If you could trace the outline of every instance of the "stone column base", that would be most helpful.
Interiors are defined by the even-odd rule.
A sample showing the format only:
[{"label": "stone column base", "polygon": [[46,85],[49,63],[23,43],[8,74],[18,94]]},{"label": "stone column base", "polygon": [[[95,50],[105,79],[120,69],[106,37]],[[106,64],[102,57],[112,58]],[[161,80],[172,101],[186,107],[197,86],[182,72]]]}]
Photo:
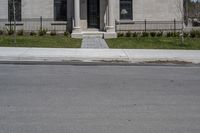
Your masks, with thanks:
[{"label": "stone column base", "polygon": [[80,39],[83,38],[83,34],[80,32],[72,32],[71,36],[72,38],[76,38]]},{"label": "stone column base", "polygon": [[117,33],[115,32],[106,32],[105,34],[104,32],[104,37],[105,39],[112,38],[117,38]]},{"label": "stone column base", "polygon": [[106,31],[109,32],[115,32],[115,27],[113,26],[106,26]]},{"label": "stone column base", "polygon": [[72,32],[75,33],[80,33],[81,31],[81,27],[74,27]]}]

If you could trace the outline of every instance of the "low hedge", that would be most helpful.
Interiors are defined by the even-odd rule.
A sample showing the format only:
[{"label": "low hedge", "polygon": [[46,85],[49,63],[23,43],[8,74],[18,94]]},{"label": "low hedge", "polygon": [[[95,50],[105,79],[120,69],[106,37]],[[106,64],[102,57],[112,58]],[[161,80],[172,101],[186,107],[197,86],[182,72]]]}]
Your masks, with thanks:
[{"label": "low hedge", "polygon": [[[133,32],[118,33],[118,37],[179,37],[181,34],[181,32],[174,32],[176,33],[172,32],[168,32],[164,34],[161,30],[160,32],[135,32],[131,33]],[[200,38],[200,30],[193,30],[190,32],[184,32],[183,35],[184,37],[199,38]]]}]

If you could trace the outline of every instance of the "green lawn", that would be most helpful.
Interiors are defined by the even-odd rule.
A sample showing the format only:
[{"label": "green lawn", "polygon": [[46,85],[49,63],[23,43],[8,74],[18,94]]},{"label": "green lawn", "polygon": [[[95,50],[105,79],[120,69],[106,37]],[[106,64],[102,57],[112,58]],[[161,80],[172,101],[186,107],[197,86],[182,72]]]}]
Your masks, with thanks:
[{"label": "green lawn", "polygon": [[0,47],[36,47],[53,48],[80,48],[81,44],[81,40],[79,39],[73,39],[68,37],[62,36],[17,36],[17,43],[15,44],[13,44],[13,36],[0,36]]},{"label": "green lawn", "polygon": [[[107,39],[106,41],[108,44],[110,48],[134,49],[189,49],[200,50],[200,38],[185,38],[184,44],[182,45],[181,46],[179,38],[175,38],[173,37],[169,38],[165,37],[154,37],[156,38],[148,37],[140,37],[136,38],[132,37],[119,37],[121,38],[111,39]],[[54,48],[80,48],[81,46],[81,39],[75,39],[63,36],[50,36],[46,35],[48,36],[17,36],[17,44],[13,44],[13,36],[0,36],[0,47],[35,47]]]},{"label": "green lawn", "polygon": [[114,48],[131,49],[187,49],[200,50],[200,38],[185,38],[184,44],[182,45],[180,44],[180,40],[179,38],[169,37],[171,38],[163,37],[154,37],[156,38],[148,37],[140,37],[136,38],[132,37],[120,37],[122,38],[111,39],[107,39],[106,41],[108,44],[110,48]]}]

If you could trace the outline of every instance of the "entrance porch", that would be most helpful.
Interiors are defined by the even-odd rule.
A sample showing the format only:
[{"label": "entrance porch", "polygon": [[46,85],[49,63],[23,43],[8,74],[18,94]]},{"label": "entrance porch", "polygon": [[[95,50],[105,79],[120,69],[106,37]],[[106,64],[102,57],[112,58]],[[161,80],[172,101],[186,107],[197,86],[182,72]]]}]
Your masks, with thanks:
[{"label": "entrance porch", "polygon": [[116,32],[115,31],[115,17],[113,8],[114,9],[115,8],[113,2],[114,4],[115,0],[74,0],[74,4],[73,2],[74,8],[74,16],[73,23],[72,38],[83,38],[85,35],[102,36],[102,38],[116,38],[117,36]]}]

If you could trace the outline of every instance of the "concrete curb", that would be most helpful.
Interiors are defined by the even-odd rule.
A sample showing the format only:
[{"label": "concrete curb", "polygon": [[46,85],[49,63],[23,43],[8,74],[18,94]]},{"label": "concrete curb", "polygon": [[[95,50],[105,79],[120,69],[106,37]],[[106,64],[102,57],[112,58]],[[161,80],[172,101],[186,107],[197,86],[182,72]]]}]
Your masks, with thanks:
[{"label": "concrete curb", "polygon": [[114,62],[137,63],[146,62],[167,61],[174,61],[191,63],[198,64],[200,63],[200,51],[198,50],[160,50],[132,49],[73,49],[51,48],[13,48],[1,47],[0,50],[0,61],[2,62],[4,61],[9,62],[24,62],[28,61],[35,62],[68,62],[72,61],[89,62]]}]

